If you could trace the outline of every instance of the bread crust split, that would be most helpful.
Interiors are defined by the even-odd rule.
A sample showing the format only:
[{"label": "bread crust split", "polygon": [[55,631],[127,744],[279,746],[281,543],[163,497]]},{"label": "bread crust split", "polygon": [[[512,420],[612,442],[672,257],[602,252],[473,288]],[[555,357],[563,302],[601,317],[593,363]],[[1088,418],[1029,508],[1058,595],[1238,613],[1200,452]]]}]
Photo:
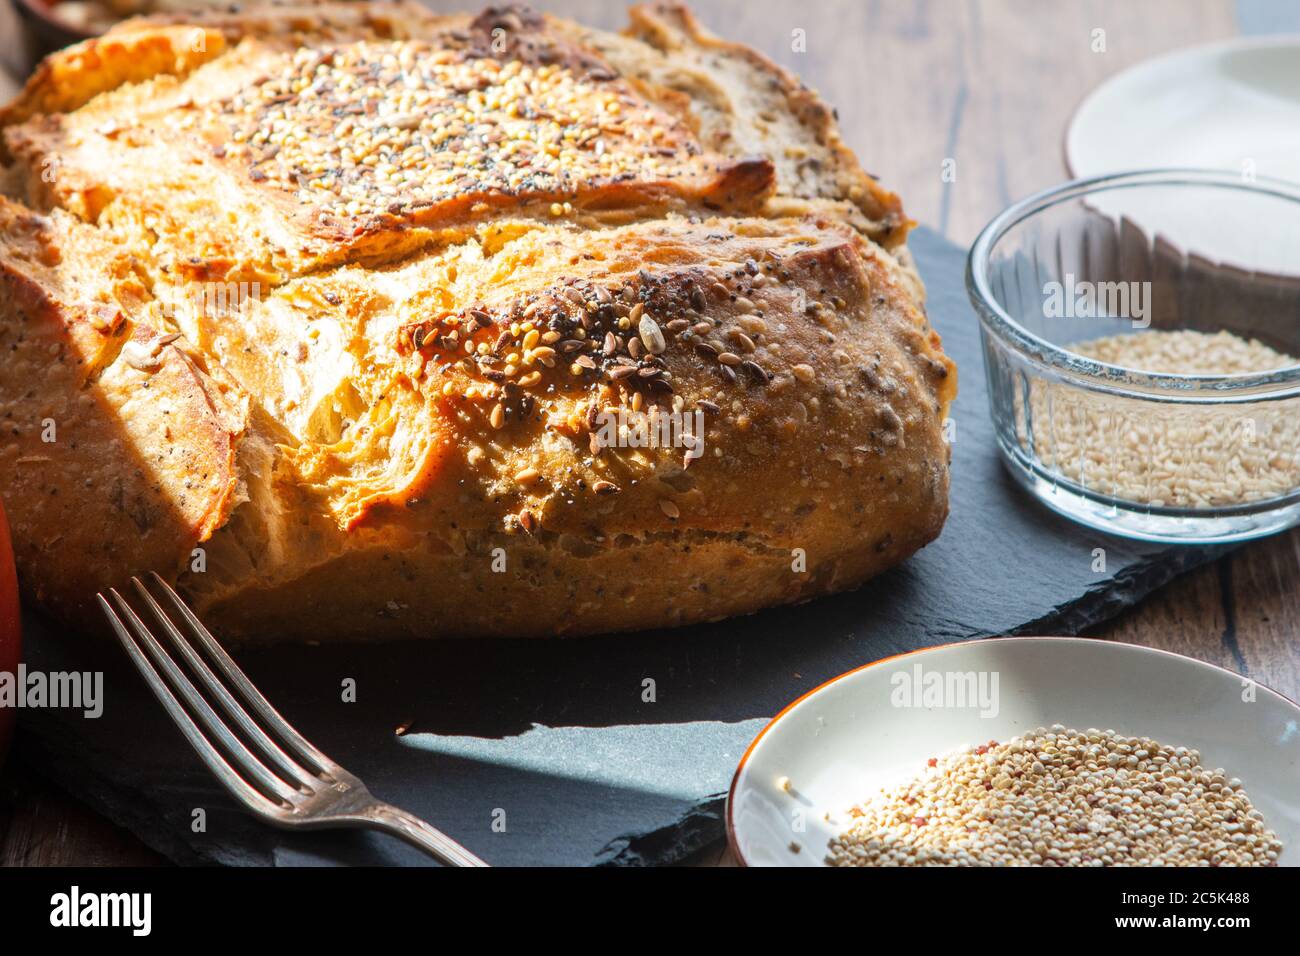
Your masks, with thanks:
[{"label": "bread crust split", "polygon": [[145,18],[50,57],[0,118],[6,166],[0,180],[0,477],[25,593],[68,619],[94,619],[93,593],[151,569],[174,581],[220,634],[243,641],[578,634],[691,624],[854,587],[936,538],[947,515],[948,451],[941,431],[957,378],[924,314],[923,289],[905,248],[909,223],[898,199],[863,172],[818,96],[755,51],[711,37],[681,5],[635,6],[626,32],[612,35],[516,7],[445,17],[402,3],[321,3]]}]

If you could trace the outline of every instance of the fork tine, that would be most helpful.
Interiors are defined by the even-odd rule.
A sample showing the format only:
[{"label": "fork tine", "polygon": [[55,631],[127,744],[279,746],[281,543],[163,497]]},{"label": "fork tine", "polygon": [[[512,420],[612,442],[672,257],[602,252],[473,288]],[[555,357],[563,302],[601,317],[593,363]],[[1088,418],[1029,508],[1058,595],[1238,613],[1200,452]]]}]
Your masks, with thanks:
[{"label": "fork tine", "polygon": [[138,578],[132,577],[131,582],[169,638],[173,648],[179,652],[199,678],[211,696],[215,698],[227,715],[256,746],[266,760],[291,784],[296,780],[307,791],[319,782],[308,770],[298,765],[258,726],[224,686]]},{"label": "fork tine", "polygon": [[148,686],[172,718],[177,727],[203,761],[230,793],[255,812],[270,815],[280,812],[280,808],[251,786],[237,773],[203,734],[139,646],[129,631],[101,593],[96,596],[105,615],[128,656]]},{"label": "fork tine", "polygon": [[165,674],[174,693],[180,697],[210,737],[215,737],[245,776],[249,777],[267,793],[275,796],[287,807],[292,805],[292,801],[302,795],[269,772],[244,744],[233,735],[190,681],[167,654],[122,596],[111,587],[108,592],[133,635],[142,645],[155,666]]},{"label": "fork tine", "polygon": [[245,706],[261,719],[264,723],[298,759],[322,774],[328,775],[342,769],[306,740],[280,715],[256,688],[203,624],[163,578],[154,571],[150,575],[154,584],[162,589],[178,612],[188,624],[190,632],[200,643],[227,682],[234,686]]}]

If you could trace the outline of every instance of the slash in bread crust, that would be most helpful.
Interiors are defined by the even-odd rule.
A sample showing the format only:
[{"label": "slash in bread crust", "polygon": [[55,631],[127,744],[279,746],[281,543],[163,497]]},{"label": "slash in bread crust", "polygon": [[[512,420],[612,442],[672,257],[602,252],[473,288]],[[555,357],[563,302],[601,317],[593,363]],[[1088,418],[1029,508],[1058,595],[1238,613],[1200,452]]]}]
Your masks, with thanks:
[{"label": "slash in bread crust", "polygon": [[[947,513],[948,452],[941,433],[956,374],[925,318],[899,199],[863,173],[819,98],[755,51],[708,36],[682,6],[634,7],[630,30],[618,37],[514,7],[447,17],[395,3],[322,4],[143,19],[50,58],[0,118],[6,168],[0,208],[1,490],[11,514],[24,587],[56,611],[84,613],[95,590],[153,568],[175,579],[211,623],[244,640],[579,633],[692,623],[852,587],[936,537]],[[602,415],[655,410],[703,420],[703,451],[598,441]]]}]

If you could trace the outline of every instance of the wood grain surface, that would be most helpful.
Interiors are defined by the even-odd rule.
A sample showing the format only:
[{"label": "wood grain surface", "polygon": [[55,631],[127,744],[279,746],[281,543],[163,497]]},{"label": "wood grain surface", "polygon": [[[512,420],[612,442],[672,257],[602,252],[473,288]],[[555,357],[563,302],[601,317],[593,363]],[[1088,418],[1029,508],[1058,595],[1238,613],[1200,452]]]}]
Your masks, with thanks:
[{"label": "wood grain surface", "polygon": [[[865,0],[695,0],[696,13],[714,32],[745,41],[797,72],[838,108],[843,132],[868,169],[901,194],[911,216],[965,245],[993,215],[1017,198],[1066,179],[1061,144],[1070,113],[1087,92],[1103,79],[1140,60],[1180,47],[1235,35],[1240,29],[1238,4],[1228,0]],[[1173,650],[1236,670],[1295,698],[1300,697],[1300,530],[1241,548],[1229,557],[1183,576],[1116,620],[1094,630],[1094,636]],[[14,761],[0,778],[0,864],[142,864],[161,860],[130,836],[40,780],[39,769]],[[624,22],[620,5],[599,0],[553,0],[536,6],[611,29]],[[1241,0],[1252,30],[1271,21],[1260,0]],[[717,845],[692,861],[706,865],[728,863],[725,848]],[[944,181],[945,160],[956,180]]]}]

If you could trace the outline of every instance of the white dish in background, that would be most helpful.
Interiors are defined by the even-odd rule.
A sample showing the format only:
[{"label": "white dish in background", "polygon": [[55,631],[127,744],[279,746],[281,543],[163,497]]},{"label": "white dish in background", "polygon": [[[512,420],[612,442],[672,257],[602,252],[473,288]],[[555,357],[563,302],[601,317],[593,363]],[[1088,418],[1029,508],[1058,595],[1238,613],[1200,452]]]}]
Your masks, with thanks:
[{"label": "white dish in background", "polygon": [[[831,680],[788,706],[759,734],[741,761],[729,792],[726,817],[729,842],[739,862],[749,865],[822,866],[828,841],[847,826],[847,809],[885,787],[922,772],[928,759],[965,745],[1005,740],[1038,727],[1059,723],[1075,729],[1100,728],[1200,750],[1203,764],[1240,778],[1249,798],[1284,844],[1281,865],[1300,864],[1300,706],[1265,687],[1253,685],[1254,702],[1242,701],[1249,682],[1227,670],[1166,651],[1084,638],[1003,638],[946,645],[881,660]],[[894,674],[913,674],[916,669],[998,674],[997,715],[983,718],[977,709],[893,707]]]},{"label": "white dish in background", "polygon": [[[1071,176],[1081,178],[1142,169],[1189,168],[1221,169],[1247,176],[1283,179],[1300,184],[1300,36],[1240,39],[1188,49],[1146,61],[1117,74],[1094,90],[1075,111],[1065,137],[1065,160]],[[1183,250],[1212,261],[1274,275],[1300,274],[1300,233],[1293,222],[1257,222],[1249,232],[1221,230],[1220,223],[1236,221],[1229,208],[1151,206],[1112,197],[1096,208],[1112,216],[1125,215],[1151,236],[1161,235]]]}]

